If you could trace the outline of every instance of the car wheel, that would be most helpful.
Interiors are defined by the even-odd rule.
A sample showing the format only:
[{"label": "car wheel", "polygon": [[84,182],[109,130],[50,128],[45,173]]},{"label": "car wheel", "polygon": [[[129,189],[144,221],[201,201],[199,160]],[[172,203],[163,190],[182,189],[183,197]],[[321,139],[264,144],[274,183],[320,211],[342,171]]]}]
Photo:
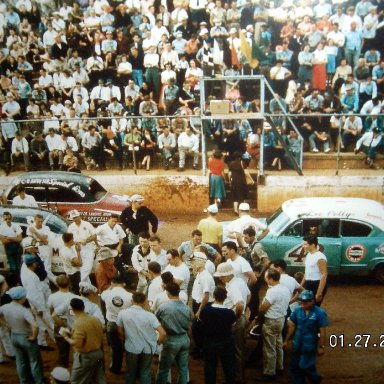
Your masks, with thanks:
[{"label": "car wheel", "polygon": [[374,270],[374,276],[377,281],[383,284],[384,284],[384,263],[377,265]]}]

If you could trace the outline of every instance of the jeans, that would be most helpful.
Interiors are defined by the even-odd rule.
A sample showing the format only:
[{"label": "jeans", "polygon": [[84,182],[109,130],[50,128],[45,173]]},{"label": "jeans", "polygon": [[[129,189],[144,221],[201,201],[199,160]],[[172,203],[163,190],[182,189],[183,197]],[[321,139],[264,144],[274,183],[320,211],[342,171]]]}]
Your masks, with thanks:
[{"label": "jeans", "polygon": [[114,322],[108,321],[107,324],[106,334],[108,342],[110,347],[111,353],[111,357],[110,370],[115,373],[117,373],[121,371],[123,356],[124,350],[124,346],[122,342],[118,337],[117,324]]},{"label": "jeans", "polygon": [[312,150],[316,148],[317,148],[317,143],[321,144],[323,145],[323,149],[324,151],[329,150],[330,146],[330,143],[328,138],[326,141],[322,141],[318,139],[316,135],[314,133],[310,135],[308,141],[309,141],[310,149]]},{"label": "jeans", "polygon": [[315,364],[316,364],[316,357],[317,351],[303,353],[299,351],[292,352],[291,359],[289,366],[289,373],[293,384],[303,384],[307,383],[306,378],[308,379],[309,383],[313,383],[313,384],[321,382],[321,375],[317,372]]},{"label": "jeans", "polygon": [[360,49],[355,49],[353,50],[349,49],[345,49],[345,57],[347,61],[347,64],[351,66],[352,68],[356,68],[354,67],[357,66],[358,60],[360,56]]},{"label": "jeans", "polygon": [[140,69],[133,69],[132,72],[132,78],[135,84],[136,85],[140,87],[142,86],[143,82],[143,71]]},{"label": "jeans", "polygon": [[151,384],[151,368],[153,355],[149,354],[143,354],[145,353],[137,354],[126,352],[126,368],[127,368],[125,376],[125,384],[136,384],[136,377],[138,373],[140,384]]},{"label": "jeans", "polygon": [[235,383],[236,376],[235,357],[235,349],[233,336],[232,336],[222,340],[205,340],[203,348],[204,350],[204,370],[205,384],[216,384],[216,373],[218,360],[220,359],[223,369],[225,377],[225,383],[230,384]]},{"label": "jeans", "polygon": [[283,347],[282,332],[284,324],[285,316],[277,319],[272,319],[266,318],[262,328],[263,342],[263,374],[273,376],[276,374],[276,369],[281,370],[283,369]]},{"label": "jeans", "polygon": [[87,353],[83,353],[75,352],[74,357],[71,378],[71,383],[74,384],[106,384],[103,362],[103,351],[100,349],[98,349]]},{"label": "jeans", "polygon": [[57,363],[58,366],[68,368],[69,366],[69,361],[70,345],[62,336],[58,334],[60,327],[56,326],[55,327],[55,339],[58,352],[58,356]]},{"label": "jeans", "polygon": [[14,348],[16,360],[16,365],[18,376],[19,376],[20,384],[25,384],[30,383],[30,374],[32,374],[33,379],[36,384],[44,384],[43,371],[43,366],[41,357],[39,349],[37,342],[30,342],[28,339],[29,335],[25,334],[20,334],[12,333],[11,336]]},{"label": "jeans", "polygon": [[19,243],[9,243],[4,245],[6,255],[9,266],[10,271],[12,272],[16,272],[20,270],[21,259],[22,249]]},{"label": "jeans", "polygon": [[187,334],[178,335],[177,336],[169,335],[168,336],[163,346],[163,350],[161,354],[159,365],[159,369],[157,378],[156,382],[159,384],[166,384],[168,377],[168,373],[174,361],[176,362],[176,364],[179,376],[178,384],[187,384],[188,380],[188,370],[189,350],[190,342],[189,338]]}]

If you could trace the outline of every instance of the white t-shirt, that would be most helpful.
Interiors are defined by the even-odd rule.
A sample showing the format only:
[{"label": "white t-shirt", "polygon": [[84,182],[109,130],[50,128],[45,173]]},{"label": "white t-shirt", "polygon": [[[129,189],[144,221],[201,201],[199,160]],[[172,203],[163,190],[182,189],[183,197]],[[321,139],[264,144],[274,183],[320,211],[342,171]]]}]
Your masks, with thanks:
[{"label": "white t-shirt", "polygon": [[60,249],[60,257],[63,263],[63,268],[66,274],[68,275],[72,275],[79,271],[79,268],[72,265],[71,261],[76,258],[77,258],[77,252],[74,245],[72,247],[68,247],[64,246]]},{"label": "white t-shirt", "polygon": [[[163,291],[159,293],[158,293],[153,302],[151,306],[151,311],[155,313],[157,311],[161,304],[163,304],[169,301],[171,301],[170,300],[166,292],[167,291]],[[188,301],[188,297],[187,293],[181,290],[179,294],[179,298],[183,303],[187,305]]]},{"label": "white t-shirt", "polygon": [[205,269],[202,272],[198,273],[194,282],[192,290],[192,299],[196,301],[197,303],[201,303],[203,299],[204,294],[208,292],[209,296],[208,302],[213,302],[213,292],[215,288],[215,283],[213,278],[209,271]]},{"label": "white t-shirt", "polygon": [[161,268],[161,271],[163,271],[167,265],[168,263],[166,250],[162,249],[159,255],[157,255],[151,250],[150,255],[149,253],[150,258],[150,262],[152,262],[154,261],[160,264]]},{"label": "white t-shirt", "polygon": [[285,286],[281,284],[277,284],[269,288],[264,299],[268,301],[271,305],[267,312],[266,311],[265,317],[271,319],[276,319],[286,316],[287,310],[291,297],[289,289]]},{"label": "white t-shirt", "polygon": [[115,225],[114,228],[111,228],[108,223],[106,223],[96,228],[97,239],[99,244],[102,246],[107,245],[118,244],[121,239],[125,238],[126,235],[124,231],[120,225],[118,224]]},{"label": "white t-shirt", "polygon": [[185,263],[183,263],[178,266],[173,266],[169,264],[167,266],[164,270],[164,272],[171,272],[173,276],[176,280],[181,280],[182,282],[180,285],[180,290],[187,292],[188,285],[190,278],[190,273],[189,269]]},{"label": "white t-shirt", "polygon": [[106,319],[112,322],[116,322],[118,314],[121,310],[129,308],[132,304],[132,293],[128,292],[122,287],[113,287],[112,289],[108,289],[103,291],[101,295],[101,299],[105,302],[106,308]]},{"label": "white t-shirt", "polygon": [[20,233],[21,235],[22,231],[21,227],[17,224],[13,223],[9,226],[4,222],[0,225],[0,235],[7,237],[17,237]]},{"label": "white t-shirt", "polygon": [[25,198],[23,199],[18,195],[13,198],[12,203],[14,205],[29,207],[38,207],[38,205],[35,199],[32,195],[25,194]]},{"label": "white t-shirt", "polygon": [[[263,223],[257,219],[252,217],[249,215],[244,215],[239,218],[231,222],[229,226],[228,227],[227,234],[231,232],[239,233],[242,235],[244,230],[249,227],[251,227],[255,229],[257,235],[259,234],[267,228],[267,226]],[[226,241],[232,241],[238,244],[236,238],[226,238]]]},{"label": "white t-shirt", "polygon": [[293,295],[294,291],[300,287],[300,284],[292,277],[285,273],[280,275],[280,284],[281,284],[289,289],[291,296]]},{"label": "white t-shirt", "polygon": [[249,278],[244,274],[251,271],[252,273],[252,269],[248,261],[243,258],[242,256],[238,256],[235,260],[228,259],[227,262],[229,264],[234,268],[234,276],[238,278],[241,278],[247,285]]},{"label": "white t-shirt", "polygon": [[231,309],[235,309],[236,304],[241,303],[244,305],[243,312],[244,313],[246,309],[248,295],[250,295],[250,291],[247,285],[243,279],[234,277],[232,280],[227,283],[226,282],[227,297],[224,303],[225,307]]},{"label": "white t-shirt", "polygon": [[[65,292],[57,291],[49,296],[47,302],[47,308],[52,311],[52,312],[57,310],[63,303],[63,302],[67,302],[69,301],[73,298],[77,297],[76,295],[71,292]],[[62,319],[65,319],[65,316],[61,316]]]},{"label": "white t-shirt", "polygon": [[327,259],[326,257],[322,252],[318,251],[317,251],[313,253],[308,252],[305,259],[305,280],[313,281],[317,281],[321,279],[321,274],[317,263],[318,263],[319,260],[325,260],[327,263]]},{"label": "white t-shirt", "polygon": [[148,293],[147,295],[149,304],[151,307],[156,297],[159,293],[163,291],[162,285],[162,281],[161,276],[158,276],[154,278],[149,285],[148,289]]}]

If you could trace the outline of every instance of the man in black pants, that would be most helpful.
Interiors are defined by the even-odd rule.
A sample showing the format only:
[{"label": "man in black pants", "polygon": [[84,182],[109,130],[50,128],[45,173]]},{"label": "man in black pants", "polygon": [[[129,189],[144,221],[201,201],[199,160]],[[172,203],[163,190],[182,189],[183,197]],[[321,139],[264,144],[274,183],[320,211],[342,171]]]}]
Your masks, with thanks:
[{"label": "man in black pants", "polygon": [[225,288],[221,286],[217,286],[214,291],[214,303],[210,306],[205,306],[202,310],[200,316],[204,338],[203,346],[204,352],[204,366],[205,384],[212,384],[216,383],[217,358],[221,360],[226,383],[234,383],[236,378],[236,371],[235,350],[234,339],[231,331],[236,319],[234,311],[224,307],[223,303],[227,297],[227,293]]}]

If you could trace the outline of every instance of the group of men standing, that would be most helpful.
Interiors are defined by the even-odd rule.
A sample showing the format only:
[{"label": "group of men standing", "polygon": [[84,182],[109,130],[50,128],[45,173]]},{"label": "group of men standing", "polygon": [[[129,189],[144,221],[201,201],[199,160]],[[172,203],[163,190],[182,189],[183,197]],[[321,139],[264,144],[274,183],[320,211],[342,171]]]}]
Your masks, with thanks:
[{"label": "group of men standing", "polygon": [[[203,358],[205,383],[216,383],[216,360],[221,360],[227,384],[245,381],[244,368],[246,358],[245,337],[248,330],[262,326],[263,357],[263,376],[257,379],[272,382],[283,370],[283,333],[290,312],[285,346],[289,345],[293,336],[294,340],[290,371],[293,382],[302,383],[306,376],[316,383],[321,379],[315,368],[316,353],[323,354],[327,321],[325,312],[318,307],[325,293],[325,281],[314,284],[309,278],[303,281],[312,283],[312,291],[303,288],[296,280],[285,273],[286,263],[282,260],[271,261],[259,241],[269,233],[267,226],[250,215],[249,204],[243,203],[239,206],[240,217],[229,225],[226,241],[222,242],[223,228],[217,220],[218,207],[210,206],[206,211],[209,216],[201,221],[189,240],[182,242],[178,249],[164,250],[157,235],[158,219],[143,203],[144,197],[134,194],[129,205],[120,216],[112,215],[106,223],[96,228],[82,218],[77,210],[71,211],[69,217],[72,221],[62,239],[62,244],[59,251],[65,274],[54,277],[49,264],[50,233],[38,214],[27,230],[27,237],[23,239],[9,212],[4,214],[4,222],[0,227],[0,239],[5,245],[14,243],[23,248],[17,255],[10,250],[6,252],[9,260],[15,255],[14,272],[20,272],[18,255],[23,254],[20,276],[23,287],[15,287],[6,292],[9,303],[0,307],[0,316],[10,327],[20,381],[26,380],[31,371],[36,383],[42,382],[42,364],[37,345],[50,350],[46,337],[47,332],[59,349],[58,365],[69,369],[69,353],[71,346],[74,352],[71,379],[72,383],[106,383],[103,365],[103,339],[105,331],[111,352],[109,370],[114,374],[121,374],[124,352],[126,356],[125,383],[135,383],[137,376],[141,383],[151,383],[153,356],[160,355],[156,381],[161,384],[170,382],[170,368],[176,363],[179,383],[185,384],[190,381],[189,362],[191,333],[194,346],[192,354],[196,358]],[[138,280],[134,293],[127,289],[129,278],[127,263],[137,272]],[[259,294],[264,282],[268,285],[266,295],[259,306]],[[316,247],[311,249],[316,256],[315,263],[324,261]],[[19,332],[25,336],[21,345],[13,335]],[[15,232],[9,243],[6,230]],[[24,351],[33,351],[35,359],[30,358]],[[92,273],[96,256],[95,280]],[[55,287],[56,292],[51,294],[50,285]],[[30,309],[24,307],[27,300]],[[100,295],[100,304],[95,293]]]}]

